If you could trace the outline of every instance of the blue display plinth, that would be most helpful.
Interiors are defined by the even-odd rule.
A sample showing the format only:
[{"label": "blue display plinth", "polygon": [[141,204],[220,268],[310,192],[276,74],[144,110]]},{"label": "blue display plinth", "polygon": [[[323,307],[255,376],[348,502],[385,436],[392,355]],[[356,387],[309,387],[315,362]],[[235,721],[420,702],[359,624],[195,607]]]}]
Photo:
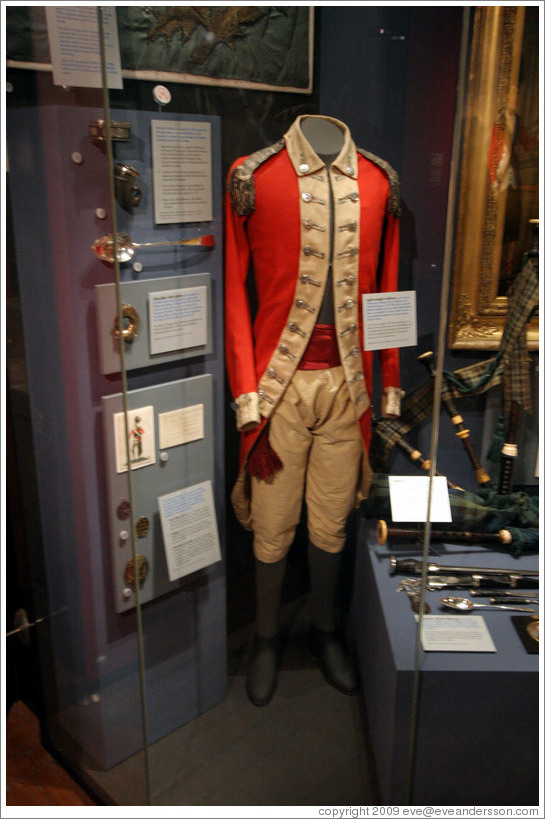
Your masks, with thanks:
[{"label": "blue display plinth", "polygon": [[[407,595],[396,591],[404,574],[390,575],[390,556],[421,559],[419,546],[402,540],[380,546],[375,535],[375,521],[359,520],[353,609],[358,655],[382,804],[391,805],[409,804],[409,794],[413,805],[538,805],[539,774],[539,654],[528,654],[510,618],[517,612],[480,610],[496,648],[495,653],[425,652],[421,654],[414,766],[411,774],[409,749],[417,624]],[[479,546],[432,543],[429,561],[449,565],[522,569],[538,569],[537,554],[517,558]],[[438,599],[448,593],[470,598],[468,590],[426,593],[432,614],[452,614],[457,617],[471,617],[475,614],[457,614],[442,607]]]}]

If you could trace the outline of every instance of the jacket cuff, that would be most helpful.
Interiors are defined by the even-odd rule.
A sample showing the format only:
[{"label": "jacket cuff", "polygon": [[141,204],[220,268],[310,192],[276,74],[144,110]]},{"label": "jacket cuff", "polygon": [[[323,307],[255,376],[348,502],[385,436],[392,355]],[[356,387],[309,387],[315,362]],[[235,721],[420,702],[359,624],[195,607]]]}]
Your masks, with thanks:
[{"label": "jacket cuff", "polygon": [[257,391],[240,395],[231,405],[236,412],[236,422],[238,431],[250,429],[260,424],[259,398]]},{"label": "jacket cuff", "polygon": [[381,409],[383,417],[399,417],[401,414],[401,401],[405,395],[405,393],[402,389],[395,387],[387,387],[383,390],[382,399],[382,405]]}]

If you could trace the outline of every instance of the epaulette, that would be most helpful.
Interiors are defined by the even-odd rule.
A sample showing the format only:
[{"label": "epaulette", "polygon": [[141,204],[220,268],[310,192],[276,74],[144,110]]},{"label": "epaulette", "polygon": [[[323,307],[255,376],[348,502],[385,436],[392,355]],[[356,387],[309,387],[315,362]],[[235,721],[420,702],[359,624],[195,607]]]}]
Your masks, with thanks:
[{"label": "epaulette", "polygon": [[398,219],[401,215],[399,176],[397,173],[386,161],[367,151],[356,146],[356,151],[367,159],[372,162],[385,171],[388,177],[390,187],[389,206],[389,210],[392,215]]},{"label": "epaulette", "polygon": [[256,169],[266,161],[284,148],[285,142],[283,138],[277,142],[256,151],[249,156],[237,167],[232,172],[229,183],[229,193],[232,207],[238,215],[243,216],[251,214],[255,208],[255,189],[253,175]]}]

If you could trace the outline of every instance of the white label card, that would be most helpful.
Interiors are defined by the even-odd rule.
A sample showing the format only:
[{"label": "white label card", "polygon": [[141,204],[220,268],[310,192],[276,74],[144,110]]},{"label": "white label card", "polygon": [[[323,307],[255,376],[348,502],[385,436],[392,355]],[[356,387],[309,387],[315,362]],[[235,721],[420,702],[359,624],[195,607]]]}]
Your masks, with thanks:
[{"label": "white label card", "polygon": [[158,414],[159,438],[159,448],[164,449],[204,438],[204,404],[196,405]]},{"label": "white label card", "polygon": [[221,554],[211,481],[206,481],[158,498],[163,538],[165,547],[169,579],[173,581],[221,560]]},{"label": "white label card", "polygon": [[[153,405],[127,411],[127,426],[125,422],[125,412],[114,413],[114,429],[116,464],[117,473],[126,472],[128,467],[126,458],[130,459],[131,470],[151,465],[156,463],[154,417],[154,410]],[[128,441],[125,436],[127,431]]]},{"label": "white label card", "polygon": [[422,648],[426,651],[461,652],[496,652],[496,648],[484,619],[481,615],[465,614],[453,615],[424,615],[422,620],[421,639]]},{"label": "white label card", "polygon": [[[428,511],[430,478],[425,476],[393,476],[388,476],[389,484],[392,520],[396,522],[426,522]],[[452,522],[452,517],[447,485],[445,476],[437,476],[433,478],[430,517],[431,522]]]},{"label": "white label card", "polygon": [[399,291],[388,293],[375,293],[363,294],[362,298],[363,318],[363,344],[366,351],[413,346],[417,345],[416,298],[415,291]]},{"label": "white label card", "polygon": [[[55,85],[102,88],[102,76],[98,24],[97,8],[76,4],[53,7],[47,5],[45,10],[54,81]],[[108,87],[112,89],[123,89],[116,13],[114,7],[103,7],[104,39]]]},{"label": "white label card", "polygon": [[154,205],[154,216],[156,224],[211,221],[213,217],[212,202],[211,125],[207,122],[193,122],[170,120],[152,120],[152,150]]},{"label": "white label card", "polygon": [[190,288],[153,292],[149,293],[150,355],[170,352],[181,349],[203,346],[207,344],[207,286],[202,286]]}]

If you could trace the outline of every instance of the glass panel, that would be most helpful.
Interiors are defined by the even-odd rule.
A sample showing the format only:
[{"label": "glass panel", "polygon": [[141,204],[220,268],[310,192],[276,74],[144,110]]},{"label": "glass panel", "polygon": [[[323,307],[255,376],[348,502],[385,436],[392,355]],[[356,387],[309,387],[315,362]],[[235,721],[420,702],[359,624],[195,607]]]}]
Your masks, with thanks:
[{"label": "glass panel", "polygon": [[[449,419],[438,374],[479,362],[472,354],[444,349],[459,170],[460,125],[469,34],[475,35],[482,10],[457,7],[94,7],[47,9],[36,7],[11,7],[7,16],[8,256],[7,282],[10,509],[14,548],[28,566],[25,604],[34,626],[22,630],[41,659],[44,731],[59,757],[105,802],[118,805],[339,804],[455,804],[472,792],[475,803],[495,804],[491,789],[533,794],[532,764],[537,754],[530,725],[524,748],[505,712],[512,710],[521,726],[537,709],[535,661],[495,612],[487,620],[496,652],[422,651],[425,612],[445,614],[430,563],[508,564],[512,570],[534,566],[534,555],[488,555],[491,546],[439,540],[429,519],[413,533],[391,522],[388,477],[440,471],[448,477],[449,494],[487,491],[490,477],[470,464],[462,430]],[[401,429],[382,415],[381,377],[374,381],[372,450],[376,495],[349,518],[336,607],[363,680],[359,698],[343,697],[327,684],[307,649],[310,604],[305,510],[289,552],[281,621],[289,636],[274,701],[264,710],[249,704],[245,687],[255,608],[253,536],[236,521],[229,496],[238,472],[238,436],[229,388],[224,379],[223,264],[226,225],[222,216],[228,170],[236,159],[278,143],[299,114],[326,114],[347,123],[356,144],[394,165],[401,178],[399,289],[416,291],[418,344],[401,348],[401,384],[408,400],[422,387],[422,403]],[[458,404],[482,463],[496,419],[483,395],[461,396]],[[486,732],[473,736],[489,694],[501,719],[486,714]],[[65,43],[65,70],[85,68],[84,76],[61,77],[57,60]],[[495,7],[488,14],[519,19],[522,7]],[[90,88],[87,46],[99,68]],[[246,295],[252,311],[258,298],[250,275]],[[509,776],[515,746],[522,769]],[[461,730],[476,743],[468,757]],[[409,594],[413,581],[420,584],[421,599]],[[487,774],[491,758],[502,777]]]},{"label": "glass panel", "polygon": [[[130,550],[131,508],[130,473],[113,470],[115,489],[111,481],[113,419],[105,423],[104,402],[123,391],[122,372],[104,370],[101,343],[115,345],[115,306],[102,340],[97,333],[97,288],[116,287],[116,269],[96,258],[91,245],[110,229],[112,214],[105,138],[95,126],[105,120],[96,8],[14,7],[7,8],[7,182],[12,228],[9,234],[7,291],[8,345],[7,361],[11,487],[21,487],[18,496],[10,491],[10,514],[23,517],[24,529],[8,546],[28,572],[20,592],[29,616],[28,651],[41,674],[36,679],[38,714],[49,745],[74,775],[105,803],[142,805],[148,802],[139,661],[137,618],[134,610],[120,615],[115,607],[132,591],[128,580],[121,589],[116,586],[111,557],[114,550]],[[78,60],[85,61],[84,77],[59,76],[60,68],[74,70],[66,54],[66,37],[81,50]],[[130,772],[130,785],[119,780],[118,767]],[[65,64],[59,65],[61,49],[65,49]],[[118,455],[123,460],[122,434]]]},{"label": "glass panel", "polygon": [[[142,602],[143,654],[151,804],[170,805],[237,798],[237,778],[219,781],[213,773],[217,744],[236,741],[236,727],[230,723],[226,701],[228,682],[228,633],[242,616],[241,605],[250,599],[253,576],[243,589],[238,584],[254,570],[251,550],[241,557],[241,541],[248,544],[248,534],[238,528],[225,501],[237,474],[237,433],[224,379],[223,324],[223,209],[227,171],[232,161],[281,138],[296,113],[315,110],[316,95],[297,92],[310,84],[309,10],[250,9],[246,15],[239,10],[180,9],[171,14],[162,8],[117,7],[117,20],[123,71],[123,89],[110,88],[111,120],[131,123],[131,140],[113,145],[117,231],[130,239],[135,253],[120,263],[121,302],[134,306],[140,317],[140,331],[125,347],[129,430],[136,422],[142,429],[142,452],[136,451],[132,472],[135,524],[133,547],[148,572],[138,591]],[[276,89],[269,80],[278,75],[276,48],[290,45],[282,80]],[[265,45],[270,61],[262,66],[250,57],[268,25]],[[232,51],[223,43],[229,25],[240,43],[233,74]],[[189,49],[182,49],[187,15],[194,15],[196,32]],[[126,201],[136,186],[140,192],[137,203]],[[146,439],[153,431],[155,440],[146,453]],[[187,329],[181,324],[185,316],[192,317]],[[130,611],[136,601],[128,599],[125,610]],[[230,610],[225,598],[231,583]],[[205,30],[214,35],[202,42]]]}]

